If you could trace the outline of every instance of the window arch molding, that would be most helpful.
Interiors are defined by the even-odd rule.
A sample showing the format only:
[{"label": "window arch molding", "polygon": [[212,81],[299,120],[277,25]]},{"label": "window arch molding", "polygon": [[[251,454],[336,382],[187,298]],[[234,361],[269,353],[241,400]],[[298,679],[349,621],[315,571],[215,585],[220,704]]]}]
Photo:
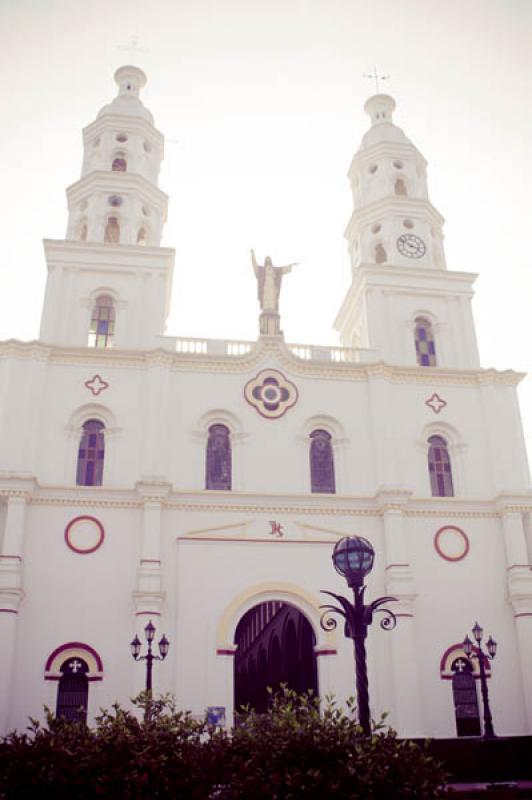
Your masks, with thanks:
[{"label": "window arch molding", "polygon": [[312,627],[316,640],[316,650],[324,649],[336,651],[338,635],[336,631],[322,631],[320,624],[320,619],[322,612],[319,605],[320,601],[301,587],[294,584],[284,583],[268,583],[253,584],[235,597],[223,611],[218,621],[216,636],[216,646],[218,651],[226,649],[234,650],[234,642],[236,629],[240,620],[247,611],[260,604],[272,601],[283,602],[295,607],[307,620]]},{"label": "window arch molding", "polygon": [[[216,425],[225,426],[229,431],[232,455],[232,491],[242,490],[242,476],[246,474],[243,465],[243,450],[242,446],[248,435],[244,432],[241,420],[232,412],[222,409],[214,409],[205,413],[198,421],[192,435],[197,447],[198,458],[196,459],[195,480],[196,489],[205,489],[205,466],[206,450],[209,437],[209,429]],[[238,456],[234,458],[234,452],[238,448]]]},{"label": "window arch molding", "polygon": [[[453,674],[452,665],[456,659],[462,658],[467,661],[467,657],[463,648],[463,643],[456,643],[447,648],[440,659],[440,677],[444,680],[452,680]],[[477,657],[469,659],[472,666],[472,675],[476,680],[480,680],[480,672],[479,661]],[[491,676],[491,663],[489,659],[484,656],[484,665],[487,678]],[[472,651],[478,656],[480,651],[475,644]]]},{"label": "window arch molding", "polygon": [[335,494],[346,493],[346,482],[345,455],[349,442],[343,426],[340,421],[329,415],[322,414],[309,417],[302,425],[296,439],[300,452],[299,462],[300,482],[304,492],[309,490],[310,480],[309,450],[311,441],[311,434],[317,430],[322,430],[329,434],[333,453],[335,477]]},{"label": "window arch molding", "polygon": [[90,646],[84,643],[73,641],[61,645],[54,650],[48,657],[46,661],[44,673],[45,680],[56,681],[60,680],[61,676],[61,667],[67,659],[81,658],[87,663],[89,670],[87,674],[88,681],[100,681],[103,679],[104,669],[102,660],[97,651]]},{"label": "window arch molding", "polygon": [[[90,713],[90,708],[97,709],[98,705],[94,690],[94,684],[102,681],[104,676],[104,669],[102,659],[96,650],[85,642],[71,641],[58,646],[47,658],[44,670],[44,678],[49,684],[50,690],[47,704],[52,708],[59,707],[62,692],[70,690],[70,700],[65,701],[72,711],[72,689],[74,689],[75,706],[82,697],[82,704],[85,710],[81,717],[77,711],[75,715],[76,719],[85,719]],[[70,685],[68,690],[64,685],[65,674],[69,671],[75,681],[76,672],[81,676],[81,686],[72,687],[70,678]],[[74,668],[65,669],[70,663]],[[63,704],[66,699],[64,693],[62,697]],[[67,718],[73,718],[66,713]]]},{"label": "window arch molding", "polygon": [[114,481],[117,440],[121,433],[121,429],[117,425],[116,419],[112,411],[106,406],[96,403],[89,403],[76,409],[71,415],[65,427],[66,450],[65,465],[65,470],[63,482],[67,485],[73,484],[76,480],[79,446],[84,424],[90,420],[100,421],[104,426],[105,447],[104,480],[106,486],[112,485]]},{"label": "window arch molding", "polygon": [[427,493],[431,496],[430,479],[428,468],[428,459],[430,444],[429,439],[434,436],[442,437],[445,441],[450,458],[454,491],[454,496],[462,496],[466,494],[467,490],[465,481],[464,458],[467,449],[467,445],[456,428],[449,424],[440,422],[436,422],[425,426],[417,443],[417,448],[422,457],[424,476],[424,484],[427,488]]}]

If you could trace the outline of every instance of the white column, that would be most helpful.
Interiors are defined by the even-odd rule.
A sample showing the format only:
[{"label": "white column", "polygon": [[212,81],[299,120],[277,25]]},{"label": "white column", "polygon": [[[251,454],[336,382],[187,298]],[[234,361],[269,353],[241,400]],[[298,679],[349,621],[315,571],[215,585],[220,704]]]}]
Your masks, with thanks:
[{"label": "white column", "polygon": [[[142,654],[146,653],[146,644],[144,628],[151,619],[157,630],[153,644],[154,651],[158,656],[158,642],[163,633],[162,617],[165,594],[162,590],[161,549],[161,520],[164,497],[168,494],[170,486],[164,483],[141,482],[136,484],[136,490],[142,497],[144,506],[141,556],[136,584],[133,593],[135,615],[134,628],[142,644]],[[145,689],[145,663],[135,665],[133,684],[134,695]],[[156,664],[153,675],[153,682],[155,694],[166,688],[161,685]]]},{"label": "white column", "polygon": [[502,522],[508,570],[508,598],[513,607],[518,651],[520,664],[522,690],[526,715],[528,732],[532,733],[532,647],[532,573],[527,553],[526,542],[521,512],[513,509],[503,509]]},{"label": "white column", "polygon": [[15,660],[15,651],[18,609],[23,598],[22,581],[22,556],[24,540],[25,513],[27,498],[26,493],[9,497],[7,507],[4,536],[0,558],[0,640],[3,644],[0,648],[0,735],[9,732],[9,718]]},{"label": "white column", "polygon": [[[390,602],[389,607],[397,617],[397,627],[385,635],[390,637],[392,658],[393,710],[392,723],[401,736],[418,737],[423,735],[421,715],[418,668],[418,655],[415,644],[414,606],[417,595],[414,590],[413,579],[408,557],[404,527],[403,505],[405,501],[405,496],[395,498],[400,502],[390,502],[391,497],[387,498],[388,502],[383,506],[383,517],[386,569],[385,585],[387,594],[396,598],[397,602]],[[380,500],[384,499],[381,492]]]},{"label": "white column", "polygon": [[318,689],[320,697],[324,698],[328,695],[334,695],[337,691],[337,681],[334,676],[338,674],[338,655],[336,649],[326,645],[317,645],[314,649],[316,656],[318,676]]}]

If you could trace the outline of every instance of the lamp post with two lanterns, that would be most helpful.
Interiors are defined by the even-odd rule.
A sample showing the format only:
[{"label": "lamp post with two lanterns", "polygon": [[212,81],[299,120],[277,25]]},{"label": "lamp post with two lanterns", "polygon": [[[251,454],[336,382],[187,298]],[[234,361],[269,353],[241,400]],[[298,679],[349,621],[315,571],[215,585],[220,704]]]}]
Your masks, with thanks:
[{"label": "lamp post with two lanterns", "polygon": [[152,649],[152,643],[154,639],[156,629],[151,620],[150,620],[144,629],[146,639],[148,646],[147,654],[142,656],[140,654],[142,644],[137,634],[130,644],[132,655],[135,661],[146,660],[146,682],[147,704],[145,710],[145,721],[149,721],[151,717],[152,681],[152,668],[154,660],[164,660],[168,653],[170,643],[164,634],[159,641],[158,645],[160,654],[159,656],[153,654]]},{"label": "lamp post with two lanterns", "polygon": [[391,596],[381,597],[365,606],[364,595],[366,587],[363,583],[366,575],[372,570],[375,554],[371,543],[362,537],[352,536],[340,539],[334,547],[332,558],[335,570],[345,578],[354,595],[354,603],[343,596],[324,590],[321,592],[334,598],[340,605],[323,605],[324,611],[321,618],[321,626],[326,632],[337,628],[337,621],[329,615],[337,614],[344,618],[344,636],[353,639],[355,662],[357,703],[359,723],[365,735],[370,735],[371,728],[367,668],[365,641],[367,631],[373,620],[374,613],[383,613],[384,617],[379,624],[385,630],[392,630],[396,624],[396,617],[389,609],[381,607],[386,603],[397,600]]},{"label": "lamp post with two lanterns", "polygon": [[468,659],[476,657],[479,663],[479,671],[484,712],[484,738],[495,738],[496,736],[494,731],[488,693],[487,676],[485,666],[485,659],[494,660],[497,649],[497,642],[490,636],[486,642],[487,654],[482,649],[481,644],[483,636],[483,630],[477,621],[472,629],[473,635],[477,644],[476,651],[473,642],[467,634],[463,642],[463,650]]}]

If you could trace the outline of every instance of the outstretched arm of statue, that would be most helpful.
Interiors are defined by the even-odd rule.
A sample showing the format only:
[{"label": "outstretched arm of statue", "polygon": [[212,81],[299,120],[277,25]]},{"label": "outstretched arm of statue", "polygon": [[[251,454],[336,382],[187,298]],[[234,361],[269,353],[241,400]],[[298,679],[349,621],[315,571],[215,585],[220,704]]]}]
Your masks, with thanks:
[{"label": "outstretched arm of statue", "polygon": [[254,271],[255,275],[258,276],[258,265],[256,260],[255,253],[253,249],[250,250],[252,264]]},{"label": "outstretched arm of statue", "polygon": [[299,262],[295,262],[279,268],[282,272],[282,274],[290,273],[293,267],[298,265]]}]

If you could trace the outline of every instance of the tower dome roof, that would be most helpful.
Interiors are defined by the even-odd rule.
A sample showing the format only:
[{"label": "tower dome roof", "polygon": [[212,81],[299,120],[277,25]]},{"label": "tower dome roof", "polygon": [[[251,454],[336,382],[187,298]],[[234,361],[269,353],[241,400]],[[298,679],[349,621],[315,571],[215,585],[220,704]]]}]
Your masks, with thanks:
[{"label": "tower dome roof", "polygon": [[114,78],[119,88],[118,94],[111,103],[105,105],[98,113],[98,119],[105,114],[114,114],[140,117],[153,124],[153,117],[151,113],[143,104],[139,97],[140,89],[147,83],[147,78],[144,72],[138,67],[131,65],[125,65],[116,70]]},{"label": "tower dome roof", "polygon": [[393,123],[393,112],[396,106],[394,98],[385,94],[379,94],[369,97],[363,108],[371,119],[371,127],[362,138],[361,149],[385,142],[411,144],[410,140],[406,136],[401,128],[400,128]]}]

